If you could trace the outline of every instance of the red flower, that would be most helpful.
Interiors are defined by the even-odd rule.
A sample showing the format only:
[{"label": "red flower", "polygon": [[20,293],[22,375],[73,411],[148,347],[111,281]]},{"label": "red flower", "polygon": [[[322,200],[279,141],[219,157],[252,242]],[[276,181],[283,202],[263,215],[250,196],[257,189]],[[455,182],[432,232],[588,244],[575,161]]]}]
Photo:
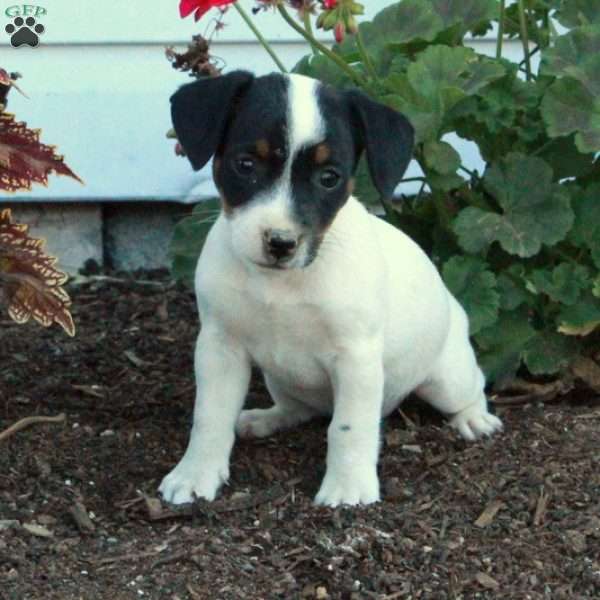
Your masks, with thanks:
[{"label": "red flower", "polygon": [[189,16],[193,11],[195,21],[197,21],[209,10],[214,7],[226,6],[236,1],[237,0],[180,0],[179,11],[182,18]]},{"label": "red flower", "polygon": [[329,10],[330,10],[336,7],[338,0],[323,0],[322,2],[324,9]]}]

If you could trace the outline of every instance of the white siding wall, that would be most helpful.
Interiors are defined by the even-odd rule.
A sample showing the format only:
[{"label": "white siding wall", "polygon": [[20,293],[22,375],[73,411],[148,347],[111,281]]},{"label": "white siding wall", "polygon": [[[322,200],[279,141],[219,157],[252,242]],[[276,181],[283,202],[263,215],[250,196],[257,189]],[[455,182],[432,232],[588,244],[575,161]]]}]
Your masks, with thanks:
[{"label": "white siding wall", "polygon": [[[16,195],[14,199],[43,201],[168,200],[184,201],[214,195],[208,169],[194,174],[185,160],[174,156],[172,141],[164,138],[170,126],[169,97],[177,86],[187,81],[186,76],[173,70],[164,57],[165,45],[184,47],[193,33],[204,32],[212,19],[209,12],[200,23],[179,18],[177,0],[76,0],[40,0],[48,12],[41,20],[46,28],[41,45],[34,49],[27,47],[11,48],[3,26],[9,22],[3,9],[14,4],[11,0],[1,0],[0,5],[0,67],[24,74],[20,84],[31,98],[27,99],[12,91],[8,108],[32,127],[43,129],[42,141],[57,145],[71,167],[85,182],[83,186],[67,178],[53,177],[48,189],[36,187],[33,191]],[[219,34],[212,51],[224,60],[228,69],[245,68],[260,74],[273,70],[274,66],[233,9],[226,16],[227,28]],[[308,51],[305,45],[276,14],[261,13],[255,19],[287,66],[291,67]],[[478,167],[480,162],[476,151],[467,144],[454,140],[469,166]],[[388,0],[364,0],[369,18],[392,1]],[[493,52],[493,43],[473,42],[482,51]],[[518,56],[518,47],[511,43],[507,51]],[[255,4],[252,0],[243,0],[247,11]]]}]

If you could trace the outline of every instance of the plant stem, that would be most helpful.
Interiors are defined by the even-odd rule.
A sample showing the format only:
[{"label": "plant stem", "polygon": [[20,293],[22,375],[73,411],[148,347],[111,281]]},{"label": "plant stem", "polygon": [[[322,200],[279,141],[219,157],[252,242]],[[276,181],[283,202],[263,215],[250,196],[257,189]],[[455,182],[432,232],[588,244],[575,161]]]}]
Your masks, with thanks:
[{"label": "plant stem", "polygon": [[[533,56],[541,50],[540,46],[535,46],[533,50],[529,53],[529,57],[531,58]],[[518,66],[520,67],[524,66],[525,62],[525,59],[523,59],[519,64]]]},{"label": "plant stem", "polygon": [[289,14],[282,4],[278,4],[277,9],[286,22],[297,32],[312,45],[331,60],[358,85],[364,88],[368,88],[368,83],[357,73],[338,55],[334,53],[308,33],[304,28],[297,24],[293,18]]},{"label": "plant stem", "polygon": [[479,178],[477,173],[465,167],[461,164],[458,168],[468,174],[471,178],[476,179],[478,179]]},{"label": "plant stem", "polygon": [[518,0],[518,4],[519,20],[521,32],[521,37],[524,53],[526,80],[530,82],[532,73],[531,68],[529,48],[529,42],[524,0]]},{"label": "plant stem", "polygon": [[373,64],[373,63],[363,42],[361,33],[360,32],[360,28],[358,28],[355,35],[356,44],[362,60],[367,70],[374,81],[378,81],[378,76]]},{"label": "plant stem", "polygon": [[426,181],[424,180],[414,201],[415,201],[415,203],[420,200],[421,197],[426,185]]},{"label": "plant stem", "polygon": [[547,8],[543,13],[542,24],[544,35],[540,37],[542,38],[543,42],[544,49],[549,46],[551,33],[550,32],[550,22],[549,11]]},{"label": "plant stem", "polygon": [[268,42],[256,27],[250,17],[237,1],[233,3],[236,9],[259,42],[271,57],[279,69],[283,73],[287,73],[287,70]]},{"label": "plant stem", "polygon": [[501,58],[502,54],[504,26],[505,0],[500,0],[500,8],[498,30],[497,36],[496,51],[496,57],[497,59]]},{"label": "plant stem", "polygon": [[[303,21],[304,27],[307,33],[312,37],[314,37],[312,27],[309,10],[305,10],[303,13]],[[318,55],[318,50],[316,46],[311,42],[311,48],[314,55]]]},{"label": "plant stem", "polygon": [[[532,73],[530,75],[531,80],[534,81],[537,79],[537,76]],[[525,68],[521,67],[519,67],[519,71],[520,71],[526,74],[527,76],[527,72]]]},{"label": "plant stem", "polygon": [[415,182],[416,181],[426,182],[426,178],[425,177],[417,176],[419,177],[414,177],[406,178],[402,179],[399,183]]},{"label": "plant stem", "polygon": [[556,140],[554,139],[550,139],[543,144],[535,150],[531,152],[531,156],[535,156],[540,154],[544,151],[549,147],[554,144]]}]

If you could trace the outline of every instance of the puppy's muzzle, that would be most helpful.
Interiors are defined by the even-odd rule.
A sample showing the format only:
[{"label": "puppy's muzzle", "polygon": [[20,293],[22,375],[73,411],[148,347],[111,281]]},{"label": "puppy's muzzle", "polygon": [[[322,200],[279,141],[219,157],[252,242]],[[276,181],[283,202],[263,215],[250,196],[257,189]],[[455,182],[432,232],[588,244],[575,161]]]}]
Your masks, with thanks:
[{"label": "puppy's muzzle", "polygon": [[264,232],[263,237],[265,252],[269,257],[273,258],[277,261],[283,262],[293,257],[298,247],[298,236],[293,232],[289,230],[275,229],[269,229]]}]

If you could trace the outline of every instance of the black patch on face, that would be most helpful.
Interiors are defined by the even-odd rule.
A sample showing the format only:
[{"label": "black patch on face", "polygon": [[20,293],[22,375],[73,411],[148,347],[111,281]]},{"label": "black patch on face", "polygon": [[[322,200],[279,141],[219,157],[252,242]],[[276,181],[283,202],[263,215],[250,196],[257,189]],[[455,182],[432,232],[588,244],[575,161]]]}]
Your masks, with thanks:
[{"label": "black patch on face", "polygon": [[[288,153],[286,123],[288,106],[287,89],[289,80],[279,74],[258,78],[245,71],[234,71],[221,77],[204,79],[182,86],[171,98],[173,123],[177,136],[195,170],[202,168],[214,154],[216,159],[215,180],[230,208],[243,205],[262,191],[271,188],[283,172]],[[310,148],[303,149],[294,159],[292,178],[297,220],[312,232],[314,254],[318,246],[318,241],[350,194],[348,183],[361,153],[365,149],[373,182],[384,199],[391,197],[411,158],[414,139],[413,128],[404,116],[354,90],[341,92],[320,84],[317,90],[319,107],[326,124],[325,140],[326,152]],[[319,172],[334,170],[340,178],[340,185],[325,188],[319,184]]]},{"label": "black patch on face", "polygon": [[241,98],[221,144],[215,156],[220,160],[220,167],[215,176],[215,181],[229,208],[235,208],[245,205],[259,194],[270,189],[282,175],[288,153],[287,142],[287,81],[280,75],[275,74],[257,78]]},{"label": "black patch on face", "polygon": [[[317,99],[320,113],[325,127],[324,138],[313,146],[301,149],[294,159],[292,167],[292,201],[296,219],[309,233],[308,240],[309,248],[305,266],[309,265],[317,256],[319,248],[328,228],[350,195],[352,187],[350,181],[354,173],[359,159],[360,149],[356,143],[356,136],[353,128],[350,107],[343,93],[329,87],[320,85],[317,90]],[[333,175],[338,180],[331,186]]]},{"label": "black patch on face", "polygon": [[301,149],[294,158],[291,175],[292,201],[297,221],[313,235],[312,254],[316,254],[322,236],[350,195],[348,183],[354,172],[358,158],[351,123],[349,108],[344,96],[333,88],[319,86],[317,93],[318,106],[325,126],[324,139],[312,146]]},{"label": "black patch on face", "polygon": [[347,432],[351,430],[351,426],[349,425],[340,425],[339,430],[343,432]]}]

